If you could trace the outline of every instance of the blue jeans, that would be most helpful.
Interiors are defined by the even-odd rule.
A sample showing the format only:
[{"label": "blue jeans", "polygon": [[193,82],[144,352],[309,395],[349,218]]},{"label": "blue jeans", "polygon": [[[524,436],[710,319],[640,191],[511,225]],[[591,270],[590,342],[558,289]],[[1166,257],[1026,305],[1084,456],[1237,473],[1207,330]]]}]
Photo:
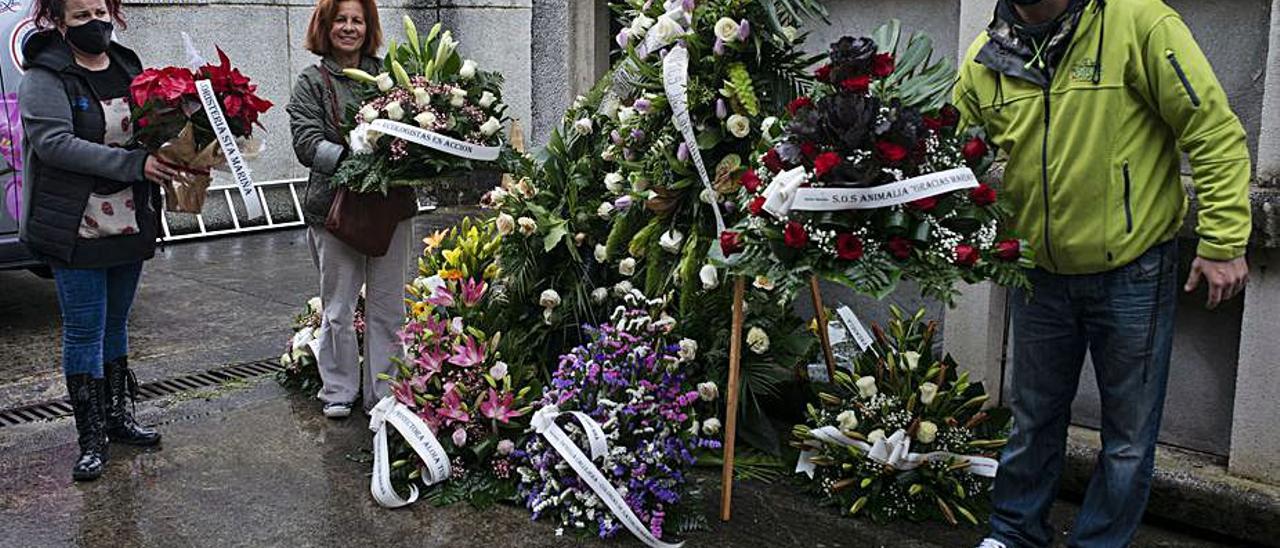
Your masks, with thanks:
[{"label": "blue jeans", "polygon": [[103,378],[103,363],[128,355],[127,319],[137,290],[143,262],[137,262],[103,269],[53,269],[63,323],[63,370],[65,375],[89,374],[94,378]]},{"label": "blue jeans", "polygon": [[1041,270],[1030,271],[1033,293],[1015,292],[1012,299],[1014,359],[1008,400],[1016,421],[994,482],[992,536],[1012,547],[1047,547],[1055,535],[1047,519],[1062,473],[1070,411],[1087,349],[1092,357],[1101,398],[1102,448],[1069,542],[1069,546],[1120,547],[1128,545],[1141,522],[1150,489],[1156,443],[1166,391],[1173,334],[1177,281],[1176,241],[1155,246],[1131,264],[1103,273],[1088,275],[1057,275]]}]

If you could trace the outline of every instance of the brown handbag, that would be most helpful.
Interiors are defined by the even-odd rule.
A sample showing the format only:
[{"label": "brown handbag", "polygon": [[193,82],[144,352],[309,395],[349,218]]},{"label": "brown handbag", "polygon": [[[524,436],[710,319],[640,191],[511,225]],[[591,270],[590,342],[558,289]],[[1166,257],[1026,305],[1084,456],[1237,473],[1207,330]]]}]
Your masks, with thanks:
[{"label": "brown handbag", "polygon": [[[377,258],[386,254],[397,227],[401,221],[413,217],[416,212],[416,195],[411,188],[403,187],[392,188],[387,194],[374,193],[358,193],[344,187],[337,190],[325,221],[325,228],[334,236],[363,254]],[[332,120],[337,128],[342,128],[338,115],[337,93],[327,69],[321,64],[319,68],[329,92]]]}]

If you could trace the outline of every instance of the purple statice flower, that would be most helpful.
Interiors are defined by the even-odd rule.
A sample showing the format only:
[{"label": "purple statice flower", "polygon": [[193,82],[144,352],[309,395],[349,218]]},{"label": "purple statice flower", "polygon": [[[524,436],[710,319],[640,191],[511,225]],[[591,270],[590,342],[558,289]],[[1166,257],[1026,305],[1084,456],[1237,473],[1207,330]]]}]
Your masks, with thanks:
[{"label": "purple statice flower", "polygon": [[748,20],[744,19],[739,23],[738,37],[737,37],[739,41],[745,41],[749,38],[751,29],[750,28],[750,24]]},{"label": "purple statice flower", "polygon": [[647,99],[641,98],[634,101],[633,106],[638,113],[645,114],[649,114],[651,107],[651,102]]},{"label": "purple statice flower", "polygon": [[690,156],[690,152],[688,147],[686,143],[682,141],[679,144],[677,148],[676,157],[680,162],[687,162]]},{"label": "purple statice flower", "polygon": [[645,132],[641,129],[637,128],[632,130],[630,136],[633,142],[638,142],[643,141],[645,137]]},{"label": "purple statice flower", "polygon": [[694,11],[696,4],[695,0],[683,0],[682,4],[682,8],[686,13],[690,13]]},{"label": "purple statice flower", "polygon": [[610,140],[615,144],[622,144],[623,140],[621,133],[616,129],[615,129],[610,132]]}]

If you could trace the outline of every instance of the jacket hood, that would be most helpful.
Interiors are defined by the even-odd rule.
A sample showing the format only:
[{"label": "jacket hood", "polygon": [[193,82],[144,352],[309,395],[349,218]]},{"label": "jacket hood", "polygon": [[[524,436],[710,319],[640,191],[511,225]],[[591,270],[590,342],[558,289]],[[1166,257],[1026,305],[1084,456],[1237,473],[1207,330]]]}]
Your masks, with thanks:
[{"label": "jacket hood", "polygon": [[[61,73],[75,64],[74,54],[62,35],[55,29],[47,29],[31,35],[22,46],[25,69],[40,67]],[[121,63],[132,75],[142,71],[141,61],[136,53],[117,42],[112,41],[107,52],[113,63]]]}]

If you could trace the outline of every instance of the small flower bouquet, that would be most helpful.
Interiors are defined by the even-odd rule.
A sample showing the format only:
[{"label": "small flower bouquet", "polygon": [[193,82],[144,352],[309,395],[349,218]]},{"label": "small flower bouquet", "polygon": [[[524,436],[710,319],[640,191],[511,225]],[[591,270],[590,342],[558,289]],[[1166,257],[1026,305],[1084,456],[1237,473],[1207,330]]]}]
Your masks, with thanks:
[{"label": "small flower bouquet", "polygon": [[[877,297],[891,292],[902,277],[919,282],[922,292],[950,303],[956,282],[993,280],[1006,285],[1025,286],[1022,268],[1030,265],[1030,249],[1006,229],[996,190],[981,180],[996,156],[979,129],[961,129],[959,110],[945,102],[954,71],[942,63],[927,66],[930,55],[928,38],[915,37],[898,57],[869,38],[843,38],[832,45],[829,61],[815,72],[818,83],[809,95],[798,97],[787,106],[789,118],[755,166],[734,172],[741,188],[739,205],[750,214],[720,238],[720,251],[741,274],[763,275],[792,290],[808,283],[811,272]],[[898,39],[891,31],[882,30],[879,37],[891,49]]]},{"label": "small flower bouquet", "polygon": [[[314,297],[307,302],[305,311],[294,318],[292,328],[294,332],[279,360],[282,367],[276,374],[277,381],[284,387],[307,393],[317,392],[322,386],[316,353],[318,346],[322,309],[320,297]],[[362,290],[358,300],[354,318],[354,327],[357,335],[359,359],[363,360],[365,321],[364,317],[365,303],[364,291]]]},{"label": "small flower bouquet", "polygon": [[877,521],[942,519],[954,526],[962,519],[976,525],[988,503],[986,497],[997,468],[996,451],[1006,443],[1005,434],[1010,423],[1010,413],[1004,409],[981,409],[988,398],[980,384],[969,382],[968,372],[959,372],[950,356],[938,358],[933,349],[936,323],[922,324],[923,310],[908,319],[897,307],[891,307],[892,319],[887,333],[874,327],[874,344],[854,360],[852,375],[841,369],[830,393],[820,393],[820,407],[809,406],[808,423],[794,427],[794,445],[802,451],[797,471],[810,474],[813,492],[850,515],[867,514]]},{"label": "small flower bouquet", "polygon": [[261,142],[253,140],[254,125],[261,126],[258,119],[273,106],[272,102],[258,96],[256,84],[234,67],[224,52],[218,48],[219,64],[206,64],[194,70],[175,66],[146,69],[134,79],[130,87],[130,96],[134,128],[133,141],[153,153],[160,159],[185,172],[187,177],[166,184],[166,208],[171,211],[197,213],[201,212],[211,179],[210,170],[225,165],[226,160],[196,86],[196,81],[209,80],[230,132],[243,152],[251,156],[261,150]]},{"label": "small flower bouquet", "polygon": [[503,148],[502,126],[506,108],[502,101],[502,75],[480,70],[475,62],[461,57],[450,31],[442,31],[437,23],[426,36],[420,36],[408,16],[403,19],[408,43],[390,45],[385,61],[385,72],[374,76],[354,68],[344,72],[362,84],[361,106],[351,114],[348,140],[353,154],[338,170],[333,179],[334,184],[359,192],[385,192],[391,187],[423,184],[428,179],[466,173],[499,159]]},{"label": "small flower bouquet", "polygon": [[[700,422],[696,408],[699,401],[716,397],[713,385],[691,390],[681,366],[694,358],[690,341],[675,345],[666,340],[673,321],[659,319],[656,311],[619,307],[611,323],[589,330],[590,341],[564,355],[540,404],[539,416],[553,409],[567,417],[578,411],[599,427],[608,446],[589,461],[644,527],[641,531],[660,539],[665,534],[697,527],[703,517],[697,491],[689,476],[698,449],[718,449],[719,420],[711,416]],[[545,435],[532,436],[521,451],[520,493],[535,519],[550,518],[559,529],[577,530],[604,538],[618,535],[626,522],[586,478],[570,468],[563,453]],[[582,419],[556,421],[551,417],[573,443],[586,448],[591,442]],[[646,304],[637,291],[628,301],[634,306]]]},{"label": "small flower bouquet", "polygon": [[[486,261],[483,246],[493,241],[491,225],[473,223],[467,218],[461,227],[427,237],[427,256],[419,266],[423,274],[407,288],[411,312],[399,336],[406,349],[407,360],[400,364],[391,386],[393,396],[429,426],[450,459],[450,477],[432,486],[425,497],[439,506],[465,501],[479,507],[514,498],[517,486],[511,457],[528,423],[531,399],[535,397],[532,369],[507,364],[497,357],[501,334],[484,332],[486,310],[494,305],[490,284],[496,270],[482,266]],[[391,446],[393,481],[402,485],[422,479],[424,462],[397,436]]]}]

